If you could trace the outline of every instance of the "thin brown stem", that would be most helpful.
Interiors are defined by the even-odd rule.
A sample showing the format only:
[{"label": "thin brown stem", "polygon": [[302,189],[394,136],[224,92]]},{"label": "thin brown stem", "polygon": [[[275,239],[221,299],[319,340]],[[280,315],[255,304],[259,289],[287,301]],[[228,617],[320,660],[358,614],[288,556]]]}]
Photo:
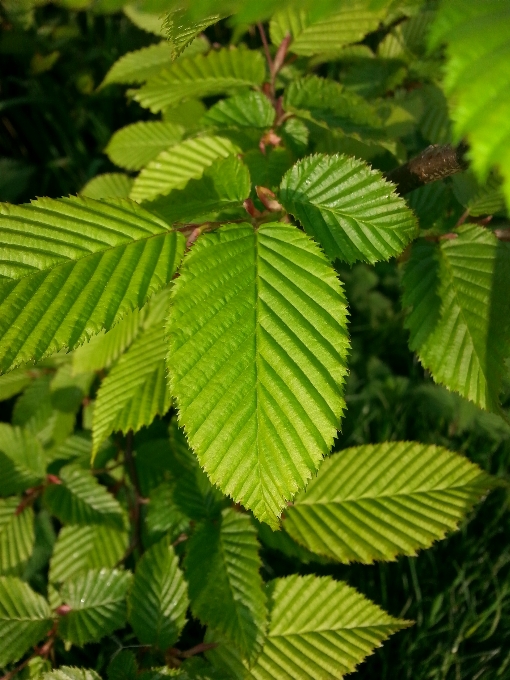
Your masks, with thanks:
[{"label": "thin brown stem", "polygon": [[263,24],[260,22],[258,22],[257,25],[263,46],[270,73],[272,76],[274,66],[272,57],[271,56],[268,42]]}]

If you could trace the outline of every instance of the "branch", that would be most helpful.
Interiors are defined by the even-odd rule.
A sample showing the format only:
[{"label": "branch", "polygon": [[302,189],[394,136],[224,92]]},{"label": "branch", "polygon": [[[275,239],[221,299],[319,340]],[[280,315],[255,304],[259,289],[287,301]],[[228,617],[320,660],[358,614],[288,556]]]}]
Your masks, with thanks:
[{"label": "branch", "polygon": [[404,195],[420,187],[463,171],[467,168],[467,161],[463,158],[468,147],[463,142],[456,147],[449,145],[431,145],[418,155],[405,164],[386,173],[386,178],[396,184],[397,191],[400,195]]}]

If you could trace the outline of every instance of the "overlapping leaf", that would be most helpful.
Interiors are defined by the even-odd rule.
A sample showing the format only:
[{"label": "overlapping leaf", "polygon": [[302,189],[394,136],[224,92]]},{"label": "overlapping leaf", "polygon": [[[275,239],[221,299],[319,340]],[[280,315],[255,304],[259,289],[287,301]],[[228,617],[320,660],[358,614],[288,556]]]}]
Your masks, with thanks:
[{"label": "overlapping leaf", "polygon": [[185,241],[181,234],[170,231],[166,223],[128,200],[103,202],[82,198],[40,199],[26,206],[0,206],[0,240],[4,258],[0,266],[0,370],[7,370],[22,362],[39,359],[63,348],[73,348],[104,328],[109,329],[131,309],[142,306],[152,293],[169,282],[182,256]]},{"label": "overlapping leaf", "polygon": [[155,121],[141,121],[122,128],[113,135],[105,150],[111,161],[121,167],[131,170],[139,170],[160,153],[179,142],[182,138],[184,131],[183,127],[169,122]]},{"label": "overlapping leaf", "polygon": [[46,673],[42,676],[42,680],[101,680],[100,676],[93,670],[74,667],[63,666],[58,669],[53,670],[50,672]]},{"label": "overlapping leaf", "polygon": [[106,173],[97,176],[90,180],[80,191],[80,195],[88,198],[97,199],[122,198],[128,198],[133,184],[133,179],[123,173]]},{"label": "overlapping leaf", "polygon": [[211,480],[226,493],[253,510],[257,517],[274,525],[285,503],[309,478],[332,444],[344,406],[342,391],[348,342],[345,324],[346,310],[343,292],[334,272],[317,246],[295,227],[279,224],[265,224],[255,232],[250,225],[229,226],[201,237],[189,254],[173,289],[173,300],[169,320],[170,350],[168,359],[172,394],[177,398],[181,420],[193,448]]},{"label": "overlapping leaf", "polygon": [[0,423],[0,494],[7,496],[22,491],[41,482],[45,472],[45,463],[43,450],[38,440],[28,432],[18,427],[13,427],[5,423]]},{"label": "overlapping leaf", "polygon": [[33,378],[27,370],[22,368],[10,372],[10,373],[0,376],[0,401],[4,401],[21,392],[30,384]]},{"label": "overlapping leaf", "polygon": [[492,215],[505,212],[505,201],[500,180],[497,176],[493,175],[489,177],[485,185],[482,186],[477,182],[472,173],[469,172],[456,175],[452,178],[454,196],[469,212],[471,216]]},{"label": "overlapping leaf", "polygon": [[268,128],[272,126],[275,118],[275,111],[268,98],[260,92],[253,91],[247,93],[221,100],[211,107],[202,119],[203,124],[221,128],[238,127]]},{"label": "overlapping leaf", "polygon": [[394,185],[386,181],[378,171],[373,170],[362,161],[339,154],[331,155],[318,154],[299,161],[284,176],[281,186],[281,201],[287,210],[299,219],[306,231],[316,238],[331,259],[337,258],[350,263],[361,260],[373,263],[379,260],[385,260],[400,253],[416,233],[417,227],[415,218],[403,199],[395,193]]},{"label": "overlapping leaf", "polygon": [[0,497],[0,575],[21,575],[32,553],[35,538],[34,529],[34,514],[31,507],[20,508],[21,498],[15,496],[5,499]]},{"label": "overlapping leaf", "polygon": [[197,21],[190,21],[183,10],[177,9],[167,15],[164,24],[164,29],[169,43],[172,49],[172,53],[173,59],[177,58],[184,50],[188,46],[193,43],[196,37],[203,31],[210,26],[218,22],[223,17],[218,14],[214,14],[204,17]]}]

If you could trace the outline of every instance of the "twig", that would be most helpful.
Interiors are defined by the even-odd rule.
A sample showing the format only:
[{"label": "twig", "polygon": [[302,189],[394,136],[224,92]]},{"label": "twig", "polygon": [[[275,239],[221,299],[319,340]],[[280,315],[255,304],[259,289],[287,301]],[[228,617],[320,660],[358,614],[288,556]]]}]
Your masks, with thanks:
[{"label": "twig", "polygon": [[263,45],[264,51],[271,75],[272,75],[274,66],[269,47],[267,39],[263,25],[261,22],[258,22],[257,25]]}]

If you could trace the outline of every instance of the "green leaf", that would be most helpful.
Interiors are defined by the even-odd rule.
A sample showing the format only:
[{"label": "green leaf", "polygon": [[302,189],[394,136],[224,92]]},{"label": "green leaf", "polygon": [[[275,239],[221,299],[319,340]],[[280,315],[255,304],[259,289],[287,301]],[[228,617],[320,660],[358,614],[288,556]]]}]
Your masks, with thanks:
[{"label": "green leaf", "polygon": [[[35,541],[27,564],[23,574],[23,580],[30,582],[33,578],[38,576],[47,566],[51,557],[56,539],[56,535],[52,520],[48,512],[43,509],[35,517],[34,527]],[[19,540],[15,539],[17,545]]]},{"label": "green leaf", "polygon": [[168,14],[163,25],[167,38],[172,50],[173,59],[176,59],[197,37],[200,33],[210,26],[218,22],[223,16],[216,14],[204,17],[197,21],[190,21],[185,12],[179,9]]},{"label": "green leaf", "polygon": [[248,152],[243,156],[243,160],[248,167],[253,185],[266,187],[272,189],[277,189],[285,173],[292,165],[294,161],[293,157],[288,149],[278,148],[268,149],[264,155],[259,149],[255,149]]},{"label": "green leaf", "polygon": [[343,5],[342,9],[314,22],[308,12],[303,9],[294,8],[290,5],[276,14],[272,19],[270,25],[271,40],[275,45],[279,45],[288,32],[293,37],[289,49],[296,54],[307,56],[311,56],[315,54],[324,54],[333,55],[338,54],[345,45],[359,42],[369,33],[377,29],[386,12],[386,8],[371,9],[371,3],[367,0],[353,0]]},{"label": "green leaf", "polygon": [[101,88],[114,83],[123,84],[142,83],[152,77],[157,75],[165,68],[171,65],[173,61],[172,56],[172,49],[166,40],[157,44],[127,53],[114,63],[106,75],[100,86]]},{"label": "green leaf", "polygon": [[137,564],[133,586],[129,598],[129,620],[141,644],[152,644],[164,650],[173,645],[177,640],[186,621],[186,613],[188,602],[186,583],[178,566],[178,560],[167,538],[148,549]]},{"label": "green leaf", "polygon": [[46,673],[42,676],[42,680],[101,680],[100,676],[94,671],[90,669],[77,668],[73,667],[63,666],[57,670],[53,670],[50,672]]},{"label": "green leaf", "polygon": [[325,461],[317,476],[295,500],[294,505],[286,510],[285,529],[295,540],[314,552],[346,563],[352,561],[371,563],[375,560],[394,560],[399,555],[415,556],[419,549],[430,547],[434,541],[442,539],[450,531],[456,529],[460,521],[492,484],[491,478],[475,465],[463,457],[440,447],[410,442],[390,442],[382,444],[360,446],[344,450],[332,456]]},{"label": "green leaf", "polygon": [[202,101],[195,99],[191,99],[180,103],[178,105],[167,108],[163,111],[163,121],[168,122],[183,126],[188,131],[195,131],[201,128],[201,117],[206,113],[206,108]]},{"label": "green leaf", "polygon": [[381,173],[372,169],[362,161],[339,154],[331,156],[318,154],[299,161],[287,172],[282,181],[280,199],[286,209],[299,219],[306,231],[318,240],[327,255],[333,260],[338,258],[351,264],[358,260],[372,263],[398,255],[416,234],[417,228],[416,220],[403,199],[395,193],[394,185],[383,179]]},{"label": "green leaf", "polygon": [[239,152],[239,148],[228,139],[216,136],[204,136],[187,140],[175,146],[169,151],[163,151],[142,170],[135,180],[131,194],[131,198],[136,201],[151,200],[162,194],[167,194],[173,189],[183,189],[189,180],[200,178],[206,169],[218,158],[225,158],[230,155]]},{"label": "green leaf", "polygon": [[130,572],[107,569],[94,569],[79,575],[72,579],[65,582],[61,591],[61,598],[63,603],[69,606],[71,610],[60,618],[59,625],[59,633],[64,640],[80,646],[90,642],[96,642],[105,636],[124,626],[126,622],[127,610],[126,599],[132,576]]},{"label": "green leaf", "polygon": [[177,539],[180,534],[186,531],[189,527],[189,519],[182,511],[176,503],[174,498],[176,483],[163,482],[150,492],[149,496],[145,521],[145,528],[147,531],[147,541],[149,545],[160,540],[167,533],[171,541]]},{"label": "green leaf", "polygon": [[69,525],[62,528],[59,533],[50,565],[49,579],[51,583],[56,584],[72,578],[81,572],[97,568],[113,568],[122,558],[127,548],[128,542],[128,537],[127,533],[108,526],[98,525],[83,526]]},{"label": "green leaf", "polygon": [[44,455],[40,442],[28,432],[18,427],[13,427],[5,423],[0,423],[0,493],[6,496],[20,492],[41,482],[45,474],[45,466]]},{"label": "green leaf", "polygon": [[74,348],[104,328],[108,330],[131,309],[142,306],[151,295],[170,281],[182,256],[186,239],[180,234],[170,231],[168,225],[132,202],[122,201],[101,202],[84,198],[40,199],[28,205],[16,206],[0,205],[0,240],[4,258],[0,266],[0,370],[5,371],[23,362],[38,360],[63,348]]},{"label": "green leaf", "polygon": [[128,198],[133,184],[133,179],[123,173],[104,173],[93,178],[80,190],[80,195],[88,198],[97,199],[122,198]]},{"label": "green leaf", "polygon": [[112,137],[106,148],[105,152],[113,163],[129,170],[139,170],[160,153],[181,141],[184,131],[183,127],[169,122],[153,121],[142,121],[127,126],[117,131]]},{"label": "green leaf", "polygon": [[468,210],[470,215],[474,216],[487,215],[493,215],[497,213],[504,213],[505,209],[505,199],[503,193],[500,179],[495,175],[489,176],[487,183],[481,187],[471,172],[467,172],[452,176],[453,192],[458,201]]},{"label": "green leaf", "polygon": [[124,525],[124,520],[121,506],[118,502],[96,478],[89,470],[85,470],[75,463],[62,468],[59,473],[60,484],[52,484],[47,486],[44,495],[44,501],[49,510],[64,524],[86,525],[93,524],[102,524],[122,529]]},{"label": "green leaf", "polygon": [[264,547],[280,552],[293,561],[293,564],[297,560],[302,563],[307,564],[314,562],[321,564],[329,564],[329,560],[310,551],[295,541],[285,532],[280,530],[274,532],[267,524],[254,521],[257,522],[258,536]]},{"label": "green leaf", "polygon": [[[510,56],[510,9],[507,3],[496,0],[488,0],[482,3],[472,0],[454,0],[447,2],[442,2],[430,34],[430,43],[434,47],[446,41],[447,62],[444,89],[450,100],[455,142],[467,137],[469,145],[469,156],[472,168],[481,182],[485,181],[492,166],[497,164],[504,179],[504,189],[508,206],[510,203],[510,152],[508,142],[510,123],[508,112],[510,105],[510,71],[508,67]],[[486,77],[490,73],[490,83]]]},{"label": "green leaf", "polygon": [[163,28],[163,20],[160,12],[155,12],[145,11],[137,7],[137,3],[135,2],[124,6],[123,10],[127,17],[140,29],[158,36],[163,36],[165,32]]},{"label": "green leaf", "polygon": [[210,108],[202,119],[202,123],[207,126],[212,126],[220,128],[245,127],[261,128],[262,129],[269,128],[273,125],[275,118],[275,110],[266,96],[260,92],[253,91],[219,101]]},{"label": "green leaf", "polygon": [[5,375],[0,376],[0,401],[7,400],[23,391],[32,381],[32,377],[26,369],[22,368],[12,371]]},{"label": "green leaf", "polygon": [[135,655],[131,650],[122,650],[113,657],[107,668],[107,676],[108,680],[137,680],[138,674],[138,668]]},{"label": "green leaf", "polygon": [[205,55],[200,55],[177,61],[158,76],[151,78],[145,86],[133,92],[133,98],[144,107],[156,113],[183,100],[221,94],[240,87],[251,87],[261,85],[265,77],[265,61],[260,53],[243,49],[223,48]]},{"label": "green leaf", "polygon": [[[486,229],[472,224],[458,228],[458,238],[441,240],[439,247],[433,250],[422,245],[413,253],[407,265],[403,281],[404,289],[403,304],[411,309],[405,325],[411,330],[411,348],[416,350],[423,366],[431,371],[434,380],[457,392],[486,410],[497,410],[505,359],[510,341],[510,299],[506,292],[510,278],[510,246],[499,241]],[[421,274],[427,269],[427,289]]]},{"label": "green leaf", "polygon": [[261,562],[258,553],[258,543],[255,529],[248,515],[238,513],[231,509],[227,509],[222,512],[221,524],[205,523],[199,526],[189,542],[185,563],[185,571],[189,586],[189,594],[193,615],[222,634],[227,640],[236,646],[244,657],[253,662],[261,651],[264,639],[267,614],[266,599],[260,574]]},{"label": "green leaf", "polygon": [[317,246],[295,227],[276,223],[263,225],[256,231],[249,225],[229,225],[200,238],[187,256],[172,290],[173,301],[169,318],[170,349],[168,359],[171,390],[178,403],[180,421],[194,450],[213,483],[254,512],[257,517],[273,525],[288,499],[308,480],[332,445],[344,406],[342,395],[348,340],[345,322],[346,310],[342,288],[333,270]]},{"label": "green leaf", "polygon": [[18,661],[22,655],[43,638],[52,626],[52,618],[48,604],[42,596],[36,593],[25,583],[15,577],[0,577],[0,668],[5,667],[8,663]]},{"label": "green leaf", "polygon": [[249,197],[251,186],[249,170],[236,155],[214,160],[211,166],[205,169],[203,176],[199,179],[191,179],[183,190],[176,189],[166,196],[158,198],[151,202],[144,205],[147,209],[158,214],[169,223],[174,223],[180,221],[187,221],[198,216],[242,206],[244,200]]},{"label": "green leaf", "polygon": [[[343,677],[354,670],[359,663],[392,634],[408,626],[409,622],[393,618],[344,582],[337,582],[330,577],[302,576],[295,575],[270,582],[267,587],[270,603],[270,625],[264,648],[255,665],[245,676],[251,680],[326,680]],[[207,654],[216,664],[226,663],[232,667],[232,662],[228,660],[228,651],[221,646]]]},{"label": "green leaf", "polygon": [[0,575],[22,575],[33,549],[35,537],[34,530],[34,514],[31,507],[26,507],[19,512],[21,500],[20,497],[0,498]]}]

